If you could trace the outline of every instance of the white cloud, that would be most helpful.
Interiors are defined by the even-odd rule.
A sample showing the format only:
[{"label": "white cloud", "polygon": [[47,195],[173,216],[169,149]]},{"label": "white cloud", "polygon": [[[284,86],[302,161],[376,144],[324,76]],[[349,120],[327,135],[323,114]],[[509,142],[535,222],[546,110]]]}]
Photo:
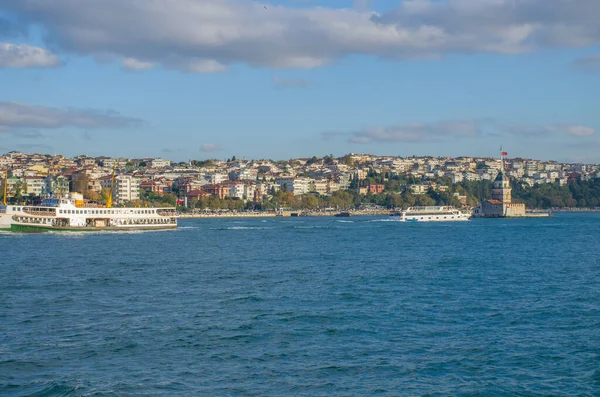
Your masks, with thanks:
[{"label": "white cloud", "polygon": [[351,54],[363,54],[394,59],[435,58],[451,53],[488,53],[513,54],[534,51],[541,48],[590,46],[600,42],[600,24],[596,21],[600,11],[600,1],[596,0],[410,0],[402,1],[396,9],[382,14],[365,11],[366,1],[357,1],[358,9],[339,9],[320,7],[300,7],[269,6],[266,10],[261,3],[245,0],[156,0],[150,1],[130,0],[77,1],[67,0],[0,0],[0,6],[24,20],[40,24],[47,30],[49,40],[69,52],[97,57],[106,54],[126,59],[143,60],[144,64],[158,64],[192,73],[212,73],[225,70],[228,65],[242,63],[260,67],[281,68],[314,68]]},{"label": "white cloud", "polygon": [[166,62],[166,66],[176,69],[191,73],[215,73],[222,72],[227,70],[226,66],[214,60],[210,59],[202,59],[196,58],[184,59],[186,58],[178,60],[170,60]]},{"label": "white cloud", "polygon": [[85,109],[69,108],[63,109],[12,102],[0,101],[0,131],[27,131],[32,128],[47,129],[53,129],[65,127],[99,128],[103,127],[112,128],[120,128],[132,126],[139,124],[141,120],[122,116],[116,112]]},{"label": "white cloud", "polygon": [[575,62],[574,66],[586,72],[595,73],[600,73],[600,54],[594,54],[581,58]]},{"label": "white cloud", "polygon": [[595,135],[596,131],[594,128],[578,124],[559,123],[541,126],[506,126],[502,128],[506,131],[513,134],[525,136],[537,136],[560,135],[567,135],[572,137],[581,138],[589,137]]},{"label": "white cloud", "polygon": [[314,82],[300,79],[282,78],[278,76],[273,76],[273,86],[275,89],[296,88],[306,88],[314,86]]},{"label": "white cloud", "polygon": [[221,149],[223,148],[218,145],[210,143],[205,143],[200,146],[200,151],[205,152],[217,152],[223,150]]},{"label": "white cloud", "polygon": [[575,137],[588,137],[594,135],[596,132],[594,128],[576,124],[556,124],[546,127],[550,132],[566,134]]},{"label": "white cloud", "polygon": [[22,45],[7,43],[0,43],[0,67],[11,68],[47,67],[51,67],[58,66],[60,63],[58,56],[42,48],[22,44]]},{"label": "white cloud", "polygon": [[153,68],[156,65],[152,62],[147,62],[143,61],[133,58],[126,58],[122,60],[122,65],[125,69],[129,70],[136,71],[144,70]]},{"label": "white cloud", "polygon": [[349,143],[362,144],[400,142],[407,143],[440,142],[459,139],[483,137],[483,136],[499,138],[507,134],[528,137],[536,136],[543,137],[566,135],[577,138],[585,138],[593,136],[597,132],[594,128],[578,124],[560,123],[542,126],[522,125],[503,125],[492,119],[480,119],[476,120],[455,120],[427,123],[407,123],[390,126],[368,127],[349,132],[325,132],[321,134],[324,140],[329,140],[337,138],[345,138]]},{"label": "white cloud", "polygon": [[[402,142],[411,143],[443,140],[452,138],[473,137],[480,135],[481,131],[480,126],[478,121],[462,120],[464,121],[445,121],[434,123],[415,123],[401,124],[389,127],[370,127],[355,131],[348,134],[348,142],[362,144],[381,142]],[[331,133],[325,136],[330,137]]]}]

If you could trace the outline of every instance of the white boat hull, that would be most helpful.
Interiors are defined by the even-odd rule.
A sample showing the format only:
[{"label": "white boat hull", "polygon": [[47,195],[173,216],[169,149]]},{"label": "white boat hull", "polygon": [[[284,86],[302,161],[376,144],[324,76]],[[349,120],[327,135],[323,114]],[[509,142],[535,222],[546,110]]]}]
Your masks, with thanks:
[{"label": "white boat hull", "polygon": [[467,221],[471,218],[471,213],[465,213],[451,206],[428,206],[426,207],[411,207],[401,212],[398,220],[401,222],[454,222]]}]

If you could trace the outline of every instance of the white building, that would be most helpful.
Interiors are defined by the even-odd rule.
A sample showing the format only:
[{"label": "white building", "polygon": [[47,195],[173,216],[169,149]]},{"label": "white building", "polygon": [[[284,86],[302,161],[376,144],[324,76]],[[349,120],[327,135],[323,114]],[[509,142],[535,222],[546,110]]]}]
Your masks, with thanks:
[{"label": "white building", "polygon": [[26,189],[27,195],[41,196],[44,192],[46,185],[44,177],[25,177]]},{"label": "white building", "polygon": [[[113,189],[113,199],[114,203],[121,203],[129,201],[136,200],[140,198],[139,193],[140,188],[138,180],[129,175],[115,175],[115,181]],[[110,178],[103,178],[102,183],[102,187],[106,188],[110,188],[111,181]]]},{"label": "white building", "polygon": [[204,174],[204,177],[209,184],[218,184],[228,180],[228,175],[224,173],[211,172]]},{"label": "white building", "polygon": [[171,162],[168,160],[166,160],[159,158],[155,159],[152,159],[150,163],[150,166],[153,168],[162,168],[170,166]]},{"label": "white building", "polygon": [[310,180],[307,178],[280,178],[275,180],[275,183],[279,185],[282,190],[285,189],[291,192],[295,195],[301,195],[310,192]]},{"label": "white building", "polygon": [[415,185],[410,185],[409,187],[412,193],[415,194],[419,195],[424,194],[429,190],[429,185],[417,184]]},{"label": "white building", "polygon": [[244,199],[245,191],[244,187],[244,183],[238,182],[229,182],[228,184],[227,182],[228,192],[228,196],[231,197],[242,199]]},{"label": "white building", "polygon": [[329,191],[329,181],[326,179],[314,179],[310,181],[310,186],[309,188],[311,192],[315,192],[321,195],[326,195]]}]

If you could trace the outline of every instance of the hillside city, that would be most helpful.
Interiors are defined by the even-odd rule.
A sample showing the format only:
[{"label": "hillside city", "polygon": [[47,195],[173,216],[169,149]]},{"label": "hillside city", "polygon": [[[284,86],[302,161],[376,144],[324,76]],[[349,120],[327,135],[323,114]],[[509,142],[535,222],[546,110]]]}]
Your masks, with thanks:
[{"label": "hillside city", "polygon": [[[113,201],[116,205],[178,205],[181,211],[217,209],[241,210],[272,209],[281,206],[304,209],[333,208],[347,208],[359,204],[391,208],[406,205],[429,205],[445,203],[466,207],[475,205],[488,194],[489,187],[501,168],[513,181],[517,195],[546,185],[559,189],[571,183],[583,183],[600,179],[600,165],[572,164],[519,158],[507,159],[466,157],[449,158],[431,157],[401,157],[351,153],[338,158],[331,156],[293,159],[285,161],[237,159],[174,162],[160,158],[121,158],[78,156],[71,159],[62,155],[30,154],[13,151],[0,156],[0,164],[2,185],[6,184],[7,202],[34,203],[49,195],[61,196],[69,192],[82,192],[87,205],[104,205],[112,187]],[[594,194],[592,198],[567,194],[561,198],[533,198],[529,205],[533,207],[599,207],[598,195]]]}]

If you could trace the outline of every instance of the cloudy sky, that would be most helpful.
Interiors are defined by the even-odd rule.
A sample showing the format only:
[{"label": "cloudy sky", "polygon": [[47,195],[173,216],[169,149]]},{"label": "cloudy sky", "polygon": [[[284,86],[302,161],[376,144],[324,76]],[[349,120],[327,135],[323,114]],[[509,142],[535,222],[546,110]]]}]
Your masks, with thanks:
[{"label": "cloudy sky", "polygon": [[512,156],[600,163],[600,0],[283,0],[277,1],[211,0],[0,0],[0,154],[14,149],[28,152],[166,158],[176,160],[237,157],[281,159],[361,152],[385,155],[494,156],[501,145]]}]

